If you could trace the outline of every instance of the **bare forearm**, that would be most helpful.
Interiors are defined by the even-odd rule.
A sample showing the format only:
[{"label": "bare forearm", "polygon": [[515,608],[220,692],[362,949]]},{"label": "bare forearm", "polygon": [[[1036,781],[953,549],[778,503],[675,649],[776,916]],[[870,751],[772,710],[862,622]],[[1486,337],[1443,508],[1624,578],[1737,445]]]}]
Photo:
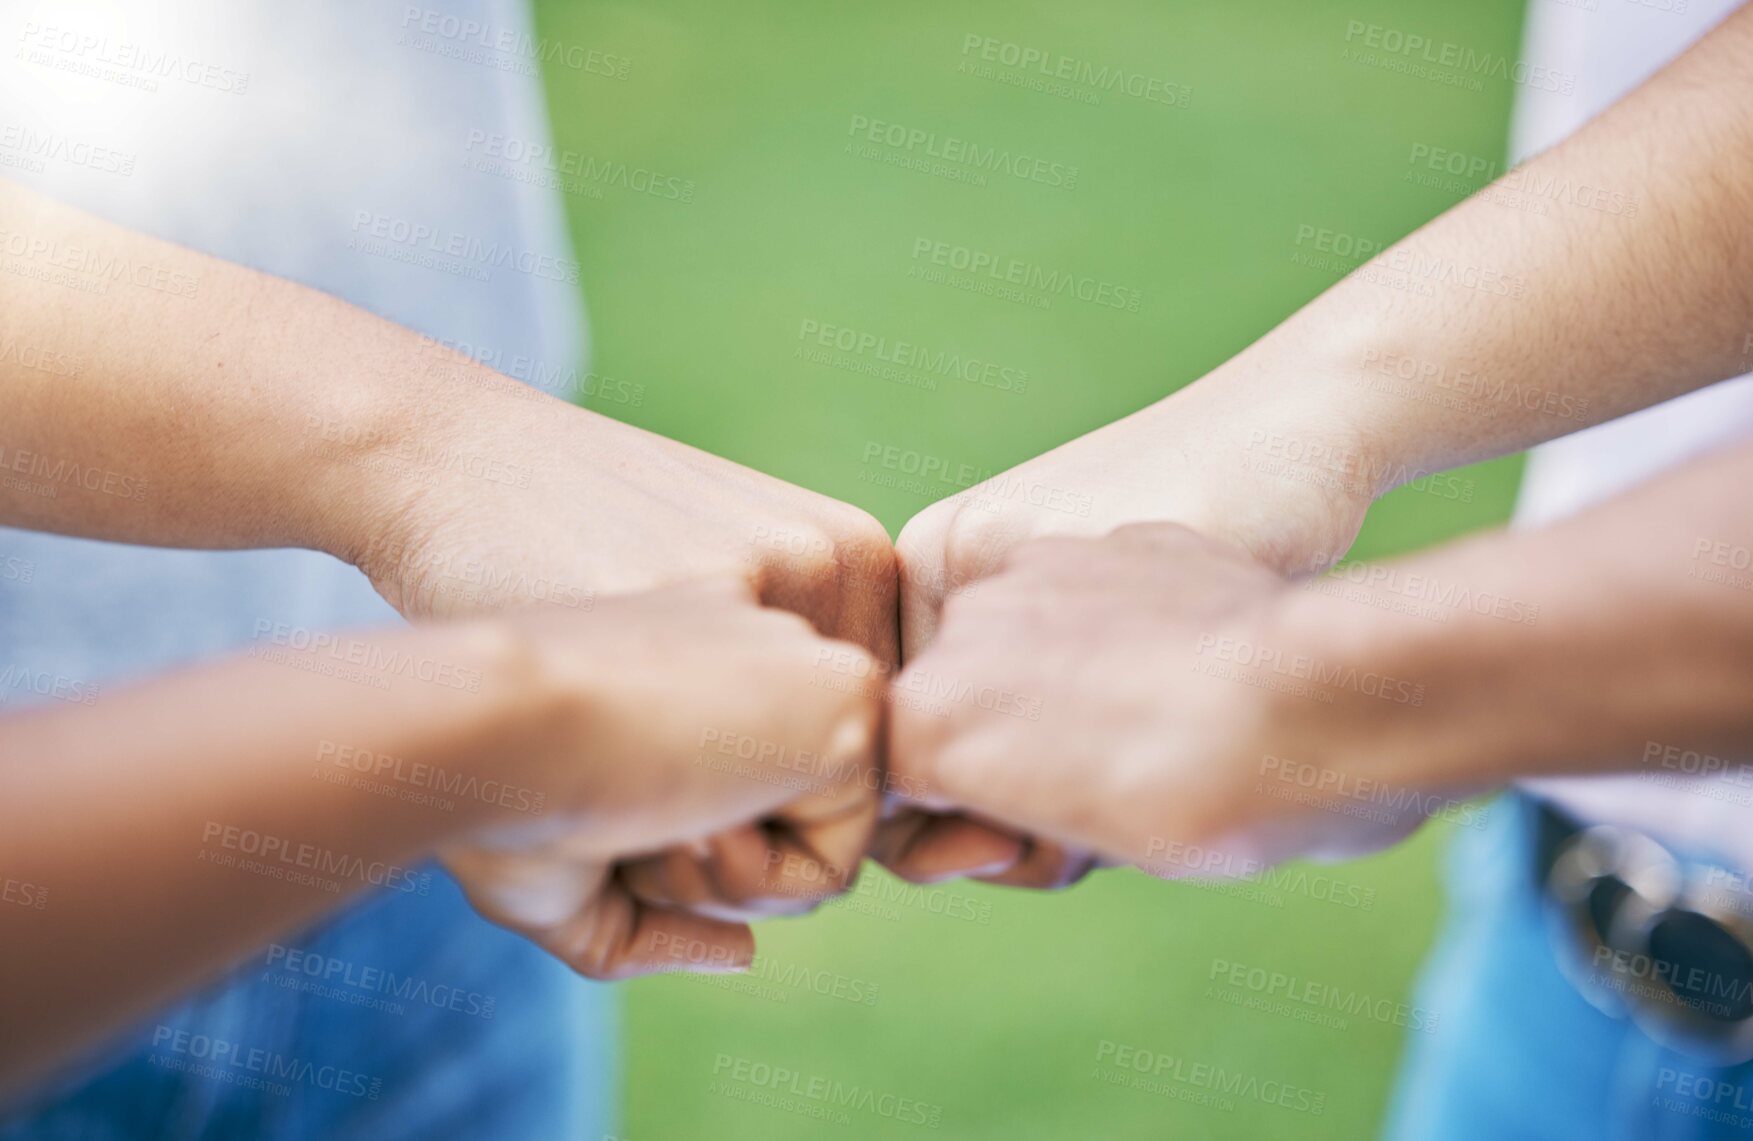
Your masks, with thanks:
[{"label": "bare forearm", "polygon": [[[1286,465],[1363,500],[1423,474],[1520,450],[1747,371],[1747,330],[1753,329],[1753,234],[1744,223],[1753,205],[1753,7],[1737,13],[1691,51],[1570,138],[1383,251],[1215,373],[1141,414],[1172,432],[1179,422],[1232,424],[1233,449]],[[1321,258],[1331,237],[1312,227],[1297,235],[1298,248]],[[1509,194],[1537,200],[1542,212],[1505,207]],[[1612,191],[1614,209],[1595,208],[1603,189]]]},{"label": "bare forearm", "polygon": [[1381,700],[1342,691],[1334,703],[1298,713],[1312,721],[1309,737],[1332,762],[1400,783],[1465,786],[1524,777],[1635,767],[1652,739],[1731,755],[1753,750],[1753,520],[1739,491],[1753,479],[1753,446],[1711,456],[1555,527],[1479,538],[1336,580],[1310,580],[1285,607],[1285,639],[1324,662],[1404,680],[1417,700]]},{"label": "bare forearm", "polygon": [[547,400],[425,339],[321,293],[127,230],[0,180],[0,222],[11,271],[0,279],[0,387],[6,411],[0,422],[0,524],[147,544],[217,548],[304,546],[349,557],[381,518],[415,489],[479,458],[422,448],[420,440],[442,440],[445,424],[489,419],[507,392]]},{"label": "bare forearm", "polygon": [[[432,669],[398,671],[385,688],[325,674],[336,654],[264,644],[262,654],[103,696],[90,707],[33,712],[0,721],[0,874],[10,887],[0,911],[0,938],[9,984],[0,991],[0,1088],[17,1082],[105,1029],[120,1025],[229,964],[244,952],[372,887],[420,891],[411,865],[434,846],[484,822],[489,801],[458,796],[439,806],[378,794],[376,783],[407,772],[471,773],[518,705],[495,668],[496,640],[486,629],[437,628],[347,635],[386,662],[432,663]],[[390,777],[375,763],[393,758]]]}]

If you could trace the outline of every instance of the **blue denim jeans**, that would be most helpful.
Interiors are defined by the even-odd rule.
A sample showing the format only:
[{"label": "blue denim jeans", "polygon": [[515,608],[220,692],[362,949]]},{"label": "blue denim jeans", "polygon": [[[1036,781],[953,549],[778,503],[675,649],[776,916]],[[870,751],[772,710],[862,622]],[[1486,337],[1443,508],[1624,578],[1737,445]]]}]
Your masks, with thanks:
[{"label": "blue denim jeans", "polygon": [[337,1141],[454,1138],[532,1141],[601,1138],[612,1129],[615,1040],[611,989],[587,981],[518,937],[478,918],[447,874],[432,866],[424,892],[377,891],[307,932],[271,944],[193,998],[151,1017],[93,1057],[0,1114],[2,1141],[121,1141],[125,1139]]},{"label": "blue denim jeans", "polygon": [[1462,836],[1450,855],[1448,921],[1420,984],[1417,1002],[1441,1018],[1441,1030],[1409,1044],[1384,1134],[1395,1141],[1508,1141],[1523,1138],[1559,1141],[1676,1141],[1680,1139],[1753,1138],[1753,1064],[1723,1070],[1656,1044],[1633,1024],[1598,1011],[1563,977],[1533,878],[1533,831],[1528,801],[1512,795],[1499,805],[1486,829]]}]

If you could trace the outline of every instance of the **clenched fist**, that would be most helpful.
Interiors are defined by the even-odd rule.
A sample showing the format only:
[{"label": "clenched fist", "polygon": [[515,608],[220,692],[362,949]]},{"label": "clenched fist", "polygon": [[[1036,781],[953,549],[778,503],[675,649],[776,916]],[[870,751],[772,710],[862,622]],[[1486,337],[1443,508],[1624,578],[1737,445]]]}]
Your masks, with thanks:
[{"label": "clenched fist", "polygon": [[1043,538],[1016,548],[1001,571],[970,596],[950,598],[932,644],[907,670],[963,679],[987,700],[951,702],[943,712],[895,706],[890,763],[896,778],[929,790],[928,804],[1059,846],[1168,875],[1204,872],[1239,874],[1292,855],[1346,855],[1395,840],[1418,823],[1418,816],[1361,824],[1355,816],[1324,810],[1318,796],[1284,780],[1285,771],[1344,774],[1347,758],[1328,754],[1326,727],[1351,709],[1348,700],[1321,701],[1318,670],[1280,663],[1312,661],[1283,621],[1286,600],[1296,596],[1282,577],[1237,549],[1170,524],[1128,526],[1103,539]]},{"label": "clenched fist", "polygon": [[[870,673],[883,678],[896,658],[897,586],[893,551],[886,531],[868,513],[665,438],[542,395],[512,399],[469,385],[462,393],[473,413],[420,411],[410,429],[420,445],[367,437],[358,462],[381,474],[362,498],[359,523],[341,552],[366,572],[381,594],[409,618],[469,616],[537,606],[551,613],[600,607],[613,595],[705,580],[741,579],[761,604],[799,614],[823,636],[853,643],[875,658]],[[674,851],[666,858],[664,878],[676,904],[721,917],[759,915],[798,907],[796,896],[763,896],[774,881],[744,860],[747,834],[733,832]],[[820,870],[824,890],[847,887],[866,844],[848,833],[855,820],[874,828],[879,782],[865,781],[841,789],[849,808],[828,837],[805,815],[792,818],[804,847],[835,851],[836,859]],[[473,456],[501,456],[505,462],[481,469],[461,461]],[[668,639],[678,675],[688,670],[679,640]]]},{"label": "clenched fist", "polygon": [[653,971],[746,965],[753,948],[745,917],[806,909],[844,885],[861,858],[873,818],[878,709],[872,694],[821,684],[820,663],[829,655],[869,661],[863,649],[822,639],[797,616],[757,606],[750,588],[733,578],[603,600],[592,612],[531,611],[506,618],[516,644],[512,669],[494,680],[520,692],[493,749],[498,758],[486,776],[545,794],[541,815],[509,813],[441,853],[477,908],[595,978],[615,978]]}]

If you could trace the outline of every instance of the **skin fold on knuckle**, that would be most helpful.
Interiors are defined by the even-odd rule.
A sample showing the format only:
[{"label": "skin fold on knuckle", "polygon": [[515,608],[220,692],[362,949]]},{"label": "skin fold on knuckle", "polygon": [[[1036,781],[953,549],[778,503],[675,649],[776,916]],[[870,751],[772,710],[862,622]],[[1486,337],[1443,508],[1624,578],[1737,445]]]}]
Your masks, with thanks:
[{"label": "skin fold on knuckle", "polygon": [[830,524],[827,529],[837,570],[843,581],[873,585],[892,585],[896,577],[896,554],[886,529],[874,517],[859,509],[851,509],[846,515]]},{"label": "skin fold on knuckle", "polygon": [[1016,512],[1008,508],[974,509],[964,503],[958,505],[945,526],[942,571],[946,581],[956,583],[973,582],[984,578],[998,569],[1028,534],[1027,522]]}]

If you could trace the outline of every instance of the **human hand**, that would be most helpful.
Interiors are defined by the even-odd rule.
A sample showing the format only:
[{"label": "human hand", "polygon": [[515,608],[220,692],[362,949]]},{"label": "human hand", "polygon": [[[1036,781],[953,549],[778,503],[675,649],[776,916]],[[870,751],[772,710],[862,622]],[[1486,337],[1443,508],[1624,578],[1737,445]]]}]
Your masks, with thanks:
[{"label": "human hand", "polygon": [[755,588],[762,604],[800,613],[827,636],[851,639],[881,657],[892,657],[895,645],[895,566],[891,543],[883,526],[858,508],[565,402],[521,389],[518,397],[502,395],[514,383],[485,372],[498,389],[470,391],[439,418],[427,413],[410,419],[404,437],[363,442],[359,463],[382,472],[358,507],[342,555],[362,568],[383,596],[408,618],[466,615],[534,604],[580,607],[601,596],[726,575],[742,576]]},{"label": "human hand", "polygon": [[[1008,703],[955,703],[941,716],[896,705],[892,713],[890,764],[896,779],[929,790],[933,809],[963,811],[983,822],[1165,875],[1245,873],[1293,855],[1343,856],[1396,840],[1420,822],[1415,811],[1373,813],[1369,823],[1320,803],[1321,794],[1293,785],[1290,797],[1263,791],[1288,764],[1314,773],[1346,773],[1349,758],[1331,754],[1333,719],[1353,715],[1353,693],[1330,704],[1232,663],[1257,652],[1289,653],[1296,640],[1280,624],[1287,581],[1238,550],[1172,524],[1128,526],[1103,539],[1041,539],[1016,548],[1003,570],[970,596],[951,599],[931,647],[907,666],[1015,697]],[[1016,717],[1007,707],[1038,711],[1038,717]]]},{"label": "human hand", "polygon": [[[1245,353],[1211,376],[1150,407],[1085,435],[921,511],[898,537],[903,658],[911,662],[931,645],[946,598],[983,592],[983,582],[1021,545],[1042,536],[1100,536],[1128,523],[1172,521],[1234,544],[1276,570],[1295,571],[1324,566],[1340,557],[1354,538],[1375,490],[1365,449],[1345,436],[1339,408],[1305,405],[1281,383],[1284,369]],[[908,810],[896,814],[880,827],[875,851],[898,874],[914,880],[973,873],[997,837],[965,820]],[[1051,887],[1074,881],[1093,865],[1087,853],[1023,836],[1019,861],[998,875],[978,878],[1020,886]],[[1309,465],[1280,462],[1286,439],[1300,452],[1314,448],[1322,459]],[[945,689],[970,679],[933,673]]]},{"label": "human hand", "polygon": [[661,970],[728,969],[748,963],[754,942],[744,917],[807,908],[843,885],[820,869],[855,867],[870,828],[868,797],[848,798],[846,788],[867,788],[875,759],[878,706],[874,696],[821,686],[816,671],[823,652],[864,656],[864,651],[818,637],[796,616],[756,606],[750,588],[733,578],[717,580],[601,600],[591,612],[534,611],[508,616],[513,666],[491,681],[511,694],[480,777],[543,794],[540,814],[506,809],[440,854],[483,915],[527,936],[587,976],[608,980]]},{"label": "human hand", "polygon": [[[360,465],[383,473],[363,502],[344,555],[366,572],[380,593],[409,618],[487,613],[525,606],[586,609],[617,593],[729,575],[749,582],[763,604],[800,613],[824,636],[856,643],[880,662],[865,684],[878,689],[896,657],[896,584],[892,546],[882,525],[858,509],[612,419],[524,390],[506,396],[510,382],[466,362],[456,365],[481,384],[440,390],[442,418],[424,409],[412,413],[403,438],[366,441]],[[708,866],[732,836],[671,857],[702,890],[698,905],[716,915],[796,905],[795,898],[762,899],[763,878],[737,868]],[[837,822],[832,836],[817,835],[814,823],[799,821],[800,841],[828,857],[824,873],[838,887],[848,886],[868,844]],[[845,807],[859,806],[873,827],[879,799],[875,780],[839,785]]]}]

